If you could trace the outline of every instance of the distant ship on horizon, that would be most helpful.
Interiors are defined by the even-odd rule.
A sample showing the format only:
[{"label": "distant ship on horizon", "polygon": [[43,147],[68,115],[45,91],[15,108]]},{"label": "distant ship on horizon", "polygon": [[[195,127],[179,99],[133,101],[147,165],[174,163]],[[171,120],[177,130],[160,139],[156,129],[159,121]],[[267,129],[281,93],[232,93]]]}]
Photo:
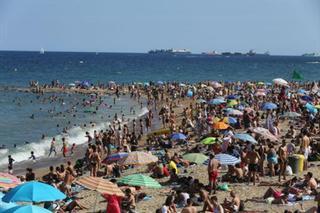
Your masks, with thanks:
[{"label": "distant ship on horizon", "polygon": [[320,57],[320,53],[306,53],[301,56],[305,57]]},{"label": "distant ship on horizon", "polygon": [[157,49],[148,51],[148,54],[157,55],[188,55],[192,54],[190,50],[188,49],[176,49],[170,48],[172,49]]},{"label": "distant ship on horizon", "polygon": [[45,53],[45,49],[43,48],[40,49],[40,54],[44,54]]}]

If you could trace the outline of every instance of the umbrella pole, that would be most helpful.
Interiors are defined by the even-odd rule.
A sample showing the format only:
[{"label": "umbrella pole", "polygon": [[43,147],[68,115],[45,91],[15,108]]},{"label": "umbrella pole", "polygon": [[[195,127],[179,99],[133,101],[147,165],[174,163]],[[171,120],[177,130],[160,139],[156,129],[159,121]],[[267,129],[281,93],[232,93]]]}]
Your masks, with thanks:
[{"label": "umbrella pole", "polygon": [[98,193],[96,190],[95,203],[94,201],[93,213],[95,213],[97,201]]}]

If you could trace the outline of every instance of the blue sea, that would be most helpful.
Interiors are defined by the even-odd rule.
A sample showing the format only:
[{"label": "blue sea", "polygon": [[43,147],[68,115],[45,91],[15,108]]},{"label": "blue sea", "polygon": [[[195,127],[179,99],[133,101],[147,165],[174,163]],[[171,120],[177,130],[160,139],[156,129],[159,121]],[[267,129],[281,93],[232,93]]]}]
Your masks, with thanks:
[{"label": "blue sea", "polygon": [[[114,114],[125,114],[126,119],[131,119],[146,112],[145,108],[141,109],[139,105],[126,96],[121,96],[113,106],[113,97],[106,96],[102,98],[102,102],[94,101],[91,107],[82,105],[84,101],[90,101],[92,97],[83,95],[55,94],[49,94],[39,97],[35,94],[14,92],[3,90],[7,87],[27,87],[29,80],[37,80],[41,84],[48,83],[56,79],[63,83],[67,84],[79,81],[87,80],[93,83],[106,83],[110,81],[121,83],[156,81],[170,81],[193,82],[208,80],[241,81],[256,80],[269,82],[273,79],[279,77],[290,80],[293,70],[297,70],[304,76],[305,80],[320,80],[320,58],[287,56],[233,56],[229,57],[219,56],[190,55],[186,56],[160,56],[144,54],[116,53],[77,53],[47,52],[43,54],[36,52],[0,52],[0,115],[2,119],[0,123],[0,144],[5,146],[0,152],[0,165],[7,164],[7,154],[12,154],[17,161],[22,161],[27,159],[31,151],[35,151],[39,157],[47,155],[51,138],[56,136],[59,141],[63,135],[62,131],[66,126],[68,130],[67,139],[69,144],[74,143],[80,144],[85,142],[85,130],[92,133],[93,129],[106,129]],[[136,115],[130,113],[129,106],[135,107]],[[97,123],[95,128],[90,128],[90,122]],[[97,108],[96,113],[85,112]],[[41,139],[42,134],[46,135],[46,139]]]}]

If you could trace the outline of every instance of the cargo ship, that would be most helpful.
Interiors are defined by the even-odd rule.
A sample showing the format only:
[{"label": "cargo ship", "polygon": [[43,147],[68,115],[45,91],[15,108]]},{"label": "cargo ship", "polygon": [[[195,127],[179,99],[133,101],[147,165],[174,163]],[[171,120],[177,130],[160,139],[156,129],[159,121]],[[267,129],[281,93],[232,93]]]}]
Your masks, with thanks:
[{"label": "cargo ship", "polygon": [[151,50],[147,53],[149,54],[156,55],[190,55],[191,53],[191,51],[187,49],[175,49],[171,48],[173,49],[159,49]]}]

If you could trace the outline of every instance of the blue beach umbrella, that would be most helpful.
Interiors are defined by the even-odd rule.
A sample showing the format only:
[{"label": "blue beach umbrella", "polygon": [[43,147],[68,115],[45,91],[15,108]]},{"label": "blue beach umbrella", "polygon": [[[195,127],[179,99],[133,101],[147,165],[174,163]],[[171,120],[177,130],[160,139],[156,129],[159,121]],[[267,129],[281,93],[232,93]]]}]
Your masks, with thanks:
[{"label": "blue beach umbrella", "polygon": [[299,94],[303,94],[303,95],[307,94],[307,91],[303,89],[298,89],[297,92]]},{"label": "blue beach umbrella", "polygon": [[313,104],[308,103],[304,106],[307,108],[307,111],[313,114],[315,114],[319,111],[314,107],[316,106],[311,105]]},{"label": "blue beach umbrella", "polygon": [[31,181],[20,185],[12,189],[7,193],[5,195],[2,199],[2,201],[7,202],[37,202],[52,201],[61,200],[66,198],[66,195],[57,189],[50,185],[35,181]]},{"label": "blue beach umbrella", "polygon": [[241,162],[241,160],[231,155],[225,154],[217,154],[214,158],[219,161],[221,165],[233,165],[237,164]]},{"label": "blue beach umbrella", "polygon": [[226,103],[226,101],[222,99],[218,98],[214,99],[211,99],[209,102],[210,105],[219,105],[225,103]]},{"label": "blue beach umbrella", "polygon": [[225,98],[228,99],[236,99],[238,98],[234,95],[229,95]]},{"label": "blue beach umbrella", "polygon": [[313,98],[309,96],[305,95],[301,97],[301,99],[307,102],[312,102],[313,100]]},{"label": "blue beach umbrella", "polygon": [[200,103],[206,103],[206,100],[202,99],[199,99],[195,102]]},{"label": "blue beach umbrella", "polygon": [[265,110],[270,110],[277,109],[277,105],[273,103],[269,102],[265,102],[267,103],[264,103],[262,109]]},{"label": "blue beach umbrella", "polygon": [[14,207],[18,205],[17,204],[12,202],[8,203],[2,201],[2,197],[5,195],[1,192],[0,193],[0,212],[4,212],[6,210]]},{"label": "blue beach umbrella", "polygon": [[237,123],[237,119],[233,117],[228,117],[228,123],[231,124],[236,124]]},{"label": "blue beach umbrella", "polygon": [[86,87],[90,87],[90,85],[89,81],[85,81],[87,80],[81,82],[81,86]]},{"label": "blue beach umbrella", "polygon": [[165,83],[162,81],[158,81],[157,84],[159,85],[163,85]]},{"label": "blue beach umbrella", "polygon": [[193,95],[193,91],[192,90],[188,90],[187,93],[187,97],[192,97]]},{"label": "blue beach umbrella", "polygon": [[146,86],[150,86],[149,82],[144,82],[143,85]]},{"label": "blue beach umbrella", "polygon": [[244,133],[237,133],[239,134],[235,134],[234,137],[238,139],[243,141],[247,141],[251,143],[256,144],[257,142],[251,135]]},{"label": "blue beach umbrella", "polygon": [[171,135],[171,139],[174,140],[185,140],[187,138],[184,134],[180,133],[174,133]]},{"label": "blue beach umbrella", "polygon": [[8,209],[2,212],[5,213],[52,213],[52,212],[44,208],[32,205],[27,205],[25,206],[16,206],[12,208]]}]

